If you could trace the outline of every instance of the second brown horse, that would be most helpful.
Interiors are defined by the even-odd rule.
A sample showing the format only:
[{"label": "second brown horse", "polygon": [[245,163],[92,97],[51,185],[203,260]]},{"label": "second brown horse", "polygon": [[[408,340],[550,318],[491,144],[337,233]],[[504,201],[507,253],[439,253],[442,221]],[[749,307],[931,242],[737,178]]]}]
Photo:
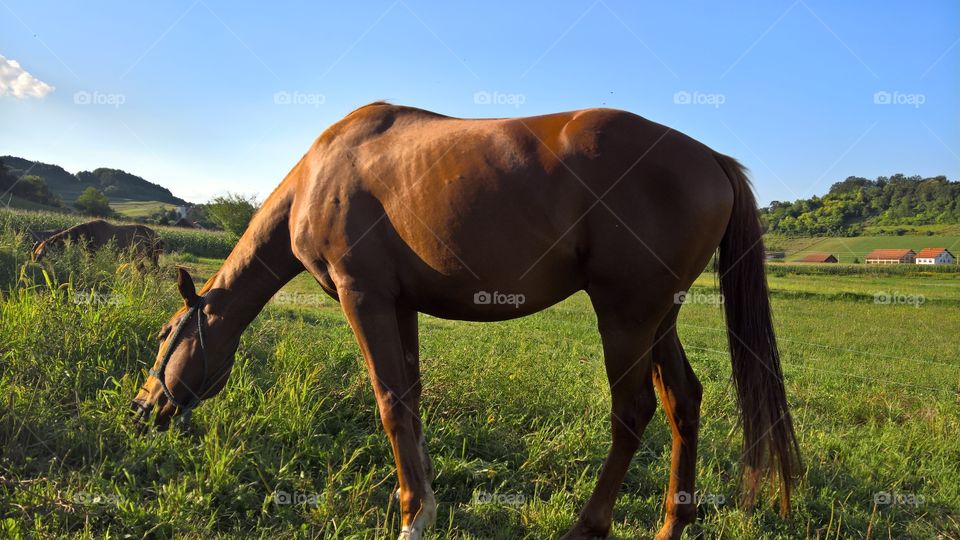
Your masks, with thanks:
[{"label": "second brown horse", "polygon": [[51,248],[62,245],[68,241],[74,243],[82,242],[86,249],[92,252],[100,249],[112,242],[116,248],[122,250],[131,249],[136,256],[150,260],[154,265],[158,264],[159,257],[163,250],[164,244],[155,231],[143,225],[115,225],[103,220],[98,219],[68,228],[56,231],[35,244],[33,254],[35,260],[41,260]]},{"label": "second brown horse", "polygon": [[222,267],[197,294],[190,276],[181,270],[179,288],[185,304],[165,327],[153,372],[133,401],[141,420],[156,412],[156,424],[165,428],[171,417],[222,390],[242,332],[286,281],[307,269],[327,293],[339,300],[362,350],[397,466],[404,540],[418,540],[437,514],[431,484],[433,474],[419,412],[421,386],[418,350],[418,312],[450,319],[495,321],[530,315],[585,289],[596,312],[612,397],[612,445],[594,490],[565,539],[606,537],[617,493],[659,396],[674,434],[665,521],[656,538],[675,540],[696,516],[695,477],[701,389],[676,334],[678,300],[717,251],[737,397],[745,437],[743,457],[748,499],[767,470],[778,477],[784,509],[800,461],[771,321],[756,203],[741,165],[678,132],[622,110],[592,109],[525,118],[472,120],[447,117],[419,109],[375,103],[356,110],[322,134],[263,205]]}]

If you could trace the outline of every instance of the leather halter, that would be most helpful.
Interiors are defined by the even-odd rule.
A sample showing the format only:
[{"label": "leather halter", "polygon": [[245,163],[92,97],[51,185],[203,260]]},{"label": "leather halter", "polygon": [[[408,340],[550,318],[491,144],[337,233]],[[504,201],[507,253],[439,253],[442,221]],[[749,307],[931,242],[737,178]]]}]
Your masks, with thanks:
[{"label": "leather halter", "polygon": [[[208,387],[208,359],[203,334],[203,321],[206,316],[203,307],[206,301],[204,296],[199,296],[189,308],[175,330],[170,340],[169,344],[159,365],[156,369],[150,369],[149,374],[155,377],[160,382],[161,388],[166,398],[174,405],[187,414],[200,403],[201,397]],[[190,390],[191,396],[185,403],[181,403],[175,399],[165,380],[165,369],[176,347],[177,342],[190,319],[195,313],[197,317],[197,331],[203,362],[203,380],[200,394]]]}]

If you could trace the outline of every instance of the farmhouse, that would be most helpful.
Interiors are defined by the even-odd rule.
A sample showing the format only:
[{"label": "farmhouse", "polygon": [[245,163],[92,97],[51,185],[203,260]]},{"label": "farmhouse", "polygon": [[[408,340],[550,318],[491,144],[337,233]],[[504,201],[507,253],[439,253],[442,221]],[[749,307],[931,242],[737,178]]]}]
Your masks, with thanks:
[{"label": "farmhouse", "polygon": [[176,221],[172,225],[176,227],[189,228],[198,228],[194,223],[190,221],[185,217],[181,217]]},{"label": "farmhouse", "polygon": [[834,255],[827,253],[811,253],[802,258],[797,262],[806,263],[837,263],[838,259]]},{"label": "farmhouse", "polygon": [[955,264],[956,260],[955,256],[945,248],[923,248],[917,254],[915,260],[916,264],[934,265],[937,264]]},{"label": "farmhouse", "polygon": [[865,259],[866,263],[871,264],[912,264],[915,262],[916,254],[912,249],[876,249],[869,253]]}]

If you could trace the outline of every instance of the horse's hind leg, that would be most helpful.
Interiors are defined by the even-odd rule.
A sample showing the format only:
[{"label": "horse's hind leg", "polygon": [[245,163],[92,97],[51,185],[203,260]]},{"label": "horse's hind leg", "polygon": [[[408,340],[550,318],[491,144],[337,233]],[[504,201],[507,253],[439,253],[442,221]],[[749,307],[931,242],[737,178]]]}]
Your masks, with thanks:
[{"label": "horse's hind leg", "polygon": [[672,451],[671,472],[666,502],[666,518],[663,526],[656,536],[656,540],[679,540],[684,527],[696,519],[697,507],[695,487],[696,459],[702,387],[691,367],[677,335],[675,324],[678,306],[661,325],[653,351],[653,379],[672,430]]},{"label": "horse's hind leg", "polygon": [[592,495],[582,510],[576,524],[563,538],[569,540],[605,538],[610,528],[614,503],[632,458],[639,446],[641,437],[656,408],[656,398],[652,383],[651,347],[657,325],[644,321],[650,319],[633,310],[624,310],[615,306],[622,305],[615,295],[606,297],[591,290],[591,296],[597,315],[604,353],[606,370],[611,389],[612,402],[611,417],[612,445]]}]

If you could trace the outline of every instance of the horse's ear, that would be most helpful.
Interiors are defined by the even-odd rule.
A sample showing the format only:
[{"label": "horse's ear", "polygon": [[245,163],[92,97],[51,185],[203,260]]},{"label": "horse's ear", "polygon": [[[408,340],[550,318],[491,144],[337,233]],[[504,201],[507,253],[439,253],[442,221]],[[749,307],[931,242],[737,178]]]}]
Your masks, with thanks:
[{"label": "horse's ear", "polygon": [[196,292],[194,283],[188,272],[183,267],[178,267],[177,287],[184,300],[185,305],[189,307],[194,305],[199,298]]}]

